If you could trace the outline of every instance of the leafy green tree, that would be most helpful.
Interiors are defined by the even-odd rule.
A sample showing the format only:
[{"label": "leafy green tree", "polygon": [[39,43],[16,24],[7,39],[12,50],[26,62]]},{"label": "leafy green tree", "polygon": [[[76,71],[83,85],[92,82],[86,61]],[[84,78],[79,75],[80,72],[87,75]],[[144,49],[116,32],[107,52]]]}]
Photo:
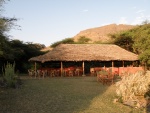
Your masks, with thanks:
[{"label": "leafy green tree", "polygon": [[10,45],[9,39],[2,35],[0,35],[0,52],[1,50],[0,58],[5,59],[12,60],[14,58],[13,53],[13,51]]},{"label": "leafy green tree", "polygon": [[[15,26],[15,22],[18,20],[16,18],[12,18],[0,17],[0,33],[3,34],[9,31],[12,27],[17,26],[16,24]],[[19,27],[19,26],[18,25],[18,27]]]},{"label": "leafy green tree", "polygon": [[61,44],[74,44],[74,42],[73,38],[66,38],[60,41],[58,41],[52,44],[51,47],[53,47],[53,48]]},{"label": "leafy green tree", "polygon": [[5,2],[9,0],[0,0],[0,58],[2,57],[8,59],[13,59],[12,50],[10,46],[8,36],[5,34],[15,25],[14,22],[18,20],[14,18],[9,18],[3,17],[1,13],[2,13],[2,8],[4,7],[2,7]]},{"label": "leafy green tree", "polygon": [[73,38],[64,38],[66,39],[62,40],[62,43],[65,44],[73,44],[74,42]]},{"label": "leafy green tree", "polygon": [[146,66],[150,66],[150,23],[147,22],[149,21],[146,21],[141,24],[142,25],[137,26],[133,29],[120,33],[111,35],[111,36],[114,40],[114,44],[116,44],[122,47],[139,55],[139,58],[141,62],[141,64],[144,64]]},{"label": "leafy green tree", "polygon": [[132,46],[134,42],[133,41],[132,36],[130,36],[130,33],[126,32],[119,35],[116,35],[115,38],[114,44],[115,44],[127,50],[132,51],[133,51],[133,50]]},{"label": "leafy green tree", "polygon": [[91,39],[84,36],[82,36],[78,39],[77,43],[84,44],[89,42],[90,40],[91,42]]},{"label": "leafy green tree", "polygon": [[150,50],[148,49],[146,50],[142,53],[139,55],[139,58],[141,61],[146,67],[146,68],[150,66]]},{"label": "leafy green tree", "polygon": [[150,24],[145,24],[140,26],[139,26],[134,33],[133,37],[134,41],[133,48],[136,53],[139,54],[139,58],[143,64],[144,63],[146,66],[150,66],[150,60],[149,62],[150,58]]},{"label": "leafy green tree", "polygon": [[[12,53],[12,50],[10,46],[9,40],[6,35],[6,31],[7,33],[10,29],[12,25],[13,19],[4,17],[2,16],[3,6],[3,5],[6,0],[0,0],[0,66],[3,66],[3,62],[4,63],[6,59],[9,60],[13,58],[13,57],[11,53]],[[1,71],[1,67],[0,69]]]},{"label": "leafy green tree", "polygon": [[10,1],[8,0],[0,0],[0,35],[3,35],[11,29],[12,27],[17,26],[15,23],[17,20],[16,18],[10,18],[2,16],[2,12],[4,11],[3,8],[3,4],[7,2],[5,1]]},{"label": "leafy green tree", "polygon": [[149,24],[150,22],[149,20],[146,20],[142,22],[142,25]]},{"label": "leafy green tree", "polygon": [[12,49],[13,47],[14,61],[16,62],[16,66],[17,70],[21,71],[22,72],[26,72],[28,67],[29,67],[29,64],[28,59],[32,57],[44,54],[45,52],[39,51],[44,48],[42,47],[46,47],[40,44],[26,43],[21,42],[23,41],[17,40],[11,40],[10,42]]},{"label": "leafy green tree", "polygon": [[[18,20],[14,18],[8,18],[1,16],[2,8],[3,3],[7,1],[8,0],[0,0],[0,67],[1,67],[3,67],[8,61],[12,63],[13,62],[15,61],[16,65],[16,70],[18,70],[22,72],[26,72],[29,65],[28,59],[32,57],[40,55],[46,53],[41,51],[40,50],[45,47],[45,45],[39,44],[34,44],[30,42],[25,43],[19,40],[10,40],[7,35],[8,31],[12,29],[12,28],[16,26],[15,22]],[[0,73],[2,72],[1,68],[0,69]]]}]

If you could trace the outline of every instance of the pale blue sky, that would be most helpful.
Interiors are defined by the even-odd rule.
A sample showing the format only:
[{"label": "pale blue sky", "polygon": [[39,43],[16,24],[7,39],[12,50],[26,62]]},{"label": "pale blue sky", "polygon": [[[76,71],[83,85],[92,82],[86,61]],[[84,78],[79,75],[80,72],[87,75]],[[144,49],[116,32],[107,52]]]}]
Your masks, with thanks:
[{"label": "pale blue sky", "polygon": [[4,16],[11,17],[15,17],[19,19],[17,23],[17,24],[21,26],[21,30],[12,30],[8,33],[13,37],[9,37],[12,39],[18,39],[24,42],[30,42],[43,44],[47,46],[48,46],[57,41],[59,41],[63,39],[72,37],[79,33],[81,31],[87,29],[115,23],[118,24],[133,24],[131,25],[141,24],[145,19],[150,20],[150,0],[11,0],[11,1],[4,5],[5,12],[4,10],[3,15]]}]

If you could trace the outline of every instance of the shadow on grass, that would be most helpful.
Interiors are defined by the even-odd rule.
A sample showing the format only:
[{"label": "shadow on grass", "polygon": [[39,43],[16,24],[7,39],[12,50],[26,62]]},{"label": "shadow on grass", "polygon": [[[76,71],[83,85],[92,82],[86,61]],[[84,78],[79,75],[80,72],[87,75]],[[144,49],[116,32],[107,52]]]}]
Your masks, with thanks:
[{"label": "shadow on grass", "polygon": [[0,89],[0,101],[1,99],[0,106],[0,110],[1,112],[22,113],[50,113],[68,113],[79,112],[85,110],[89,105],[90,104],[92,99],[98,95],[104,93],[108,87],[109,86],[104,86],[97,82],[95,77],[79,77],[73,78],[75,77],[71,77],[67,78],[56,78],[36,79],[23,79],[23,84],[21,89]]},{"label": "shadow on grass", "polygon": [[[115,113],[121,113],[119,112],[127,113],[131,112],[134,113],[133,110],[128,107],[124,106],[118,103],[113,105],[113,101],[115,93],[115,87],[113,86],[103,85],[100,83],[96,81],[96,77],[59,77],[57,78],[33,79],[22,79],[23,83],[22,87],[19,89],[0,89],[0,111],[3,113],[88,113],[110,113],[108,112]],[[138,111],[134,110],[135,112],[136,113]]]}]

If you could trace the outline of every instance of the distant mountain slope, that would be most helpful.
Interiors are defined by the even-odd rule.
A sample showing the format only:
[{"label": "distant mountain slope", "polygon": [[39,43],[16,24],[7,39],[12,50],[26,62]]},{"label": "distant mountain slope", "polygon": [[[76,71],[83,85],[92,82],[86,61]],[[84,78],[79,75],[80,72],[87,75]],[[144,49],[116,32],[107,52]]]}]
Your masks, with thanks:
[{"label": "distant mountain slope", "polygon": [[45,52],[49,51],[53,49],[52,47],[46,47],[40,50],[44,52]]},{"label": "distant mountain slope", "polygon": [[108,42],[110,39],[111,38],[107,35],[112,34],[122,31],[125,31],[133,28],[136,26],[129,25],[119,24],[121,25],[111,24],[109,25],[103,26],[101,27],[93,28],[85,30],[84,30],[80,32],[75,36],[73,37],[75,42],[82,36],[86,36],[84,37],[89,38],[93,41],[90,42],[100,41],[101,42]]}]

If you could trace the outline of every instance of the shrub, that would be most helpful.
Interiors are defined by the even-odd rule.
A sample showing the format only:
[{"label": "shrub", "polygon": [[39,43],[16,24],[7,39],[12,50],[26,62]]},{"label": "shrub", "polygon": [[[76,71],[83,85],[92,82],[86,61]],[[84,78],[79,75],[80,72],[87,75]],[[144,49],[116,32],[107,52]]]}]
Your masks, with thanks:
[{"label": "shrub", "polygon": [[[150,79],[150,73],[148,72],[145,73],[145,74],[142,72],[138,72],[134,74],[128,74],[123,76],[121,81],[120,81],[116,83],[117,88],[116,90],[117,96],[118,96],[120,101],[122,101],[122,102],[127,104],[131,104],[131,106],[136,106],[140,104],[141,102],[140,98],[141,99],[143,99],[145,94],[149,91]],[[146,103],[145,106],[143,107],[146,107]]]},{"label": "shrub", "polygon": [[3,70],[2,68],[3,72],[3,85],[7,87],[16,87],[14,88],[18,87],[19,83],[18,85],[18,81],[20,81],[17,74],[15,72],[15,63],[13,64],[7,63],[6,66],[5,65]]}]

